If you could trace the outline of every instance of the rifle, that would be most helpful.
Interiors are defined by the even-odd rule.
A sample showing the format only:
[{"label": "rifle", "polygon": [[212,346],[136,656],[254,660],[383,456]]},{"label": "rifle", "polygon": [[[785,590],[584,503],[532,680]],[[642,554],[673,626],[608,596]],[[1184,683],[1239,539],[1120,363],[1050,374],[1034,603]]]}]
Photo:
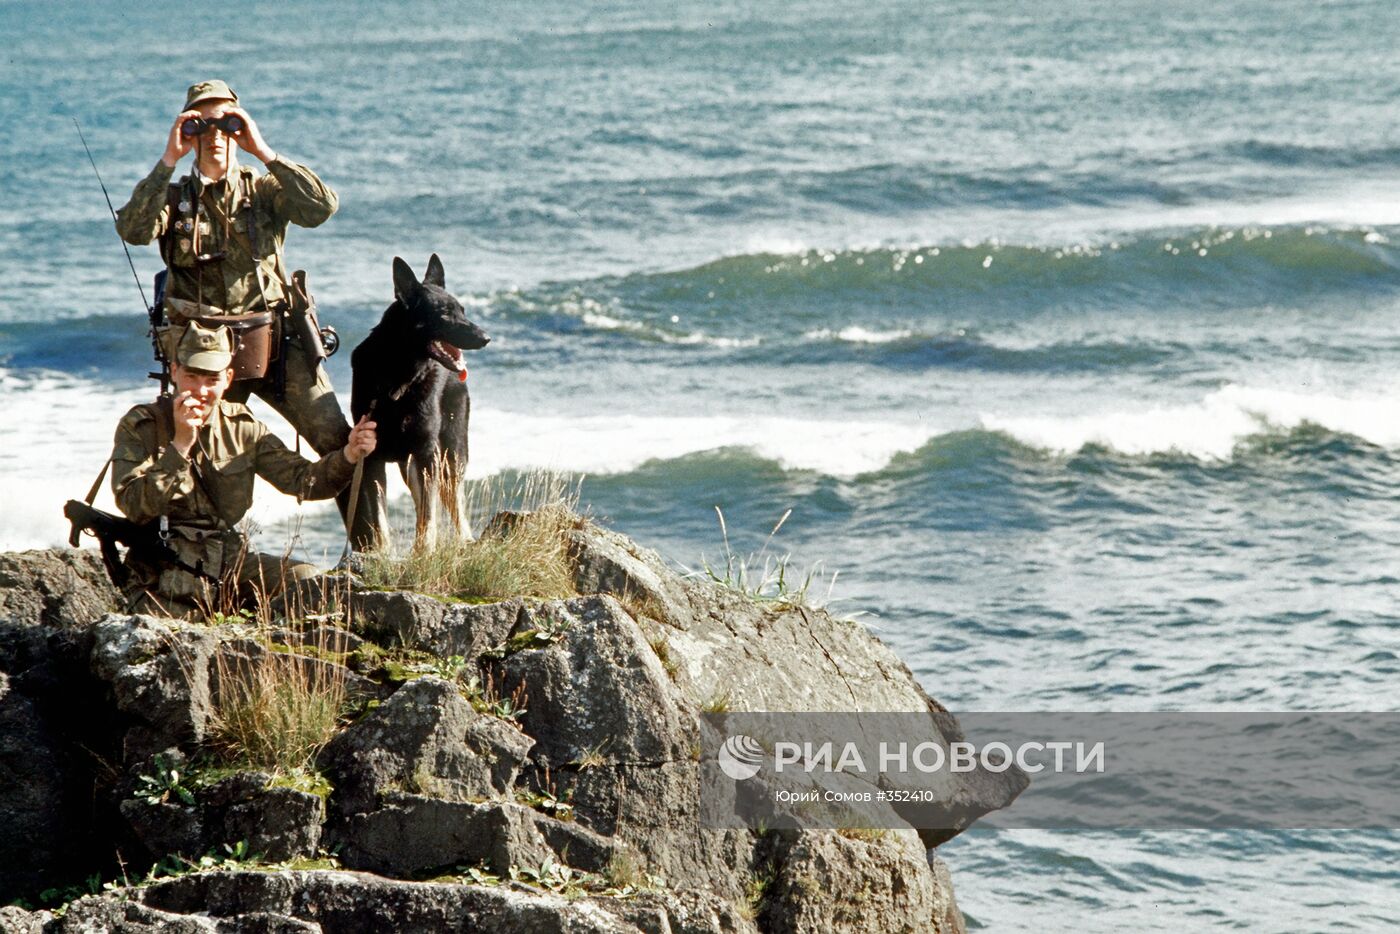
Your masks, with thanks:
[{"label": "rifle", "polygon": [[71,526],[69,541],[70,546],[79,547],[81,533],[86,531],[98,539],[104,565],[114,585],[119,589],[124,588],[129,578],[129,571],[123,563],[116,546],[121,545],[128,549],[128,554],[148,563],[173,565],[216,583],[217,578],[181,560],[173,549],[161,539],[156,523],[140,523],[99,510],[80,500],[68,500],[64,507],[64,514]]}]

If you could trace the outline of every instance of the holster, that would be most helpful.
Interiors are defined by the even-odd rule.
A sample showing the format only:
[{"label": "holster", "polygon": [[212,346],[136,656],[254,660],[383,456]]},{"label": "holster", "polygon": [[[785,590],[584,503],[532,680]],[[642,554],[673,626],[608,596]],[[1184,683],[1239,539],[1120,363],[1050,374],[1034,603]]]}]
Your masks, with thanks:
[{"label": "holster", "polygon": [[289,295],[290,300],[289,319],[293,333],[297,336],[309,368],[313,371],[328,355],[323,343],[314,300],[306,287],[306,274],[304,270],[295,270],[291,276]]}]

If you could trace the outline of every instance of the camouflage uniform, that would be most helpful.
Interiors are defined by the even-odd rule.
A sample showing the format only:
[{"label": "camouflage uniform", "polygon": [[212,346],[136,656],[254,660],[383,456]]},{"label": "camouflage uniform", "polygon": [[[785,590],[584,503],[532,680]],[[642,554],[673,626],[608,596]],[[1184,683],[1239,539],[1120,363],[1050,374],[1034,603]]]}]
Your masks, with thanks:
[{"label": "camouflage uniform", "polygon": [[[204,613],[248,602],[259,591],[268,597],[282,591],[284,575],[299,580],[317,572],[310,564],[289,564],[282,558],[245,551],[243,537],[233,528],[251,506],[255,474],[282,491],[302,499],[328,499],[348,485],[354,469],[339,450],[313,463],[291,451],[241,403],[219,401],[208,423],[200,429],[188,460],[169,441],[173,436],[168,402],[137,405],[121,421],[115,435],[112,483],[117,504],[131,520],[144,523],[168,517],[170,544],[182,562],[203,571],[207,578],[175,566],[159,567],[128,559],[132,576],[126,590],[130,612]],[[221,600],[210,578],[224,582]],[[165,419],[165,428],[158,430],[157,418]]]},{"label": "camouflage uniform", "polygon": [[[313,171],[279,156],[267,163],[267,174],[260,175],[248,166],[237,166],[220,182],[203,183],[195,171],[172,185],[173,169],[159,162],[135,188],[129,202],[118,211],[117,231],[126,242],[141,245],[158,239],[168,269],[166,296],[210,306],[203,314],[240,314],[265,310],[264,300],[275,309],[288,300],[288,277],[281,251],[289,223],[312,228],[326,221],[338,208],[338,197]],[[224,398],[242,402],[254,393],[274,407],[319,455],[344,447],[350,429],[322,366],[310,366],[295,335],[287,348],[284,400],[276,400],[273,376],[237,382]],[[258,261],[248,235],[248,210],[252,213]],[[195,250],[197,238],[200,256],[221,258],[198,260]]]}]

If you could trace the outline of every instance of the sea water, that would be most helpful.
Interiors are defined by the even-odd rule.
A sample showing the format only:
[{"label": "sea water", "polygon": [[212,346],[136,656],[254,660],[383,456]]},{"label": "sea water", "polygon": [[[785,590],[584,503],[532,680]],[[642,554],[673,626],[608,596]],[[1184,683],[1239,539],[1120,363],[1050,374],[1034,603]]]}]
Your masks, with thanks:
[{"label": "sea water", "polygon": [[[65,537],[61,503],[84,492],[107,455],[115,420],[154,392],[142,302],[73,124],[78,119],[118,206],[158,158],[187,83],[226,77],[277,152],[311,166],[341,194],[341,211],[317,231],[291,230],[288,262],[307,271],[323,314],[353,347],[391,301],[390,261],[442,256],[449,286],[494,341],[470,357],[473,478],[543,467],[586,474],[581,497],[594,514],[688,568],[725,562],[718,506],[734,553],[755,551],[790,509],[767,554],[840,572],[830,596],[898,650],[931,694],[954,710],[1391,710],[1397,702],[1400,515],[1400,136],[1400,20],[1386,2],[1166,3],[560,4],[306,3],[0,4],[0,532],[0,549],[54,546]],[[1383,930],[1400,926],[1400,835],[1388,832],[973,832],[942,847],[971,926],[989,930]],[[343,545],[333,509],[259,491],[260,544],[333,563]],[[160,262],[148,246],[132,250],[144,290]],[[348,352],[328,366],[348,405]]]}]

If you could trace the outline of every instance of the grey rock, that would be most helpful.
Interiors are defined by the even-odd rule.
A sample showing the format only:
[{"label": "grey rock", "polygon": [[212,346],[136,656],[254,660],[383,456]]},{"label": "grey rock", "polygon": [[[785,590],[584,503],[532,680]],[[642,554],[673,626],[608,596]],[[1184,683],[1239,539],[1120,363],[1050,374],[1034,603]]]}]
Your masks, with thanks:
[{"label": "grey rock", "polygon": [[501,662],[503,695],[523,691],[526,711],[521,720],[526,732],[539,742],[532,755],[538,764],[557,770],[589,758],[601,757],[610,762],[657,764],[689,758],[699,736],[693,715],[685,709],[661,663],[639,627],[613,597],[591,596],[545,604],[534,612],[548,614],[567,627],[560,641],[510,654]]},{"label": "grey rock", "polygon": [[[274,777],[265,772],[247,771],[235,773],[195,793],[193,805],[173,797],[153,803],[140,795],[120,801],[119,809],[133,835],[145,848],[152,862],[173,854],[191,860],[222,847],[245,843],[250,854],[275,862],[317,853],[324,816],[323,802],[318,796],[286,787],[268,787]],[[183,757],[174,749],[167,754],[167,765],[183,770]]]},{"label": "grey rock", "polygon": [[347,629],[327,624],[297,628],[283,629],[272,633],[272,640],[279,644],[298,649],[309,649],[319,653],[349,653],[365,645],[366,640]]},{"label": "grey rock", "polygon": [[569,540],[576,588],[580,594],[610,594],[619,600],[634,617],[646,616],[678,628],[685,628],[691,614],[686,591],[675,574],[655,552],[641,548],[624,536],[593,524],[589,524],[570,533]]},{"label": "grey rock", "polygon": [[336,839],[342,862],[347,866],[395,876],[408,876],[445,868],[483,864],[496,874],[506,875],[512,867],[538,867],[554,855],[535,825],[535,813],[518,804],[498,802],[482,803],[447,801],[408,793],[392,792],[385,794],[382,806],[370,813],[353,815],[336,827]]},{"label": "grey rock", "polygon": [[952,899],[952,892],[929,869],[921,841],[910,831],[889,831],[871,840],[849,839],[834,832],[803,832],[780,854],[781,865],[765,893],[760,919],[765,930],[774,934],[818,934],[867,931],[950,934],[963,934],[963,923]]},{"label": "grey rock", "polygon": [[509,725],[475,711],[453,684],[433,676],[407,682],[377,709],[335,737],[318,759],[335,787],[333,806],[341,814],[361,813],[375,809],[378,793],[387,788],[409,789],[449,800],[468,800],[505,796],[534,741]]},{"label": "grey rock", "polygon": [[220,927],[212,918],[162,911],[131,900],[89,896],[70,903],[62,919],[50,925],[46,930],[51,934],[218,934]]},{"label": "grey rock", "polygon": [[145,849],[150,860],[154,862],[168,856],[178,856],[195,860],[209,849],[203,819],[202,809],[195,805],[167,801],[152,803],[144,798],[130,798],[120,802],[119,809],[132,834]]},{"label": "grey rock", "polygon": [[212,703],[209,680],[209,662],[221,641],[217,631],[149,617],[109,615],[94,626],[94,644],[90,660],[90,672],[111,686],[116,707],[134,722],[126,737],[126,762],[133,763],[172,746],[186,746],[199,742],[204,736]]},{"label": "grey rock", "polygon": [[10,688],[9,678],[0,672],[0,779],[5,789],[0,802],[0,892],[0,897],[7,898],[55,882],[73,841],[83,831],[74,823],[76,803],[65,786],[72,769],[53,727],[34,700]]},{"label": "grey rock", "polygon": [[[578,599],[468,605],[405,593],[357,592],[349,599],[353,633],[324,622],[309,631],[280,633],[280,641],[305,653],[270,652],[236,627],[210,629],[143,617],[111,615],[84,626],[79,588],[62,598],[51,585],[8,595],[0,572],[0,614],[15,606],[25,622],[0,627],[0,766],[32,759],[23,811],[72,810],[73,795],[34,773],[64,774],[79,758],[57,737],[43,698],[65,684],[55,653],[66,653],[110,695],[109,755],[125,773],[112,797],[148,849],[196,855],[242,839],[272,860],[337,846],[345,864],[403,877],[480,863],[502,875],[552,859],[591,873],[664,883],[628,899],[563,897],[514,883],[494,886],[400,882],[352,872],[199,873],[132,892],[134,909],[113,898],[83,900],[69,930],[152,930],[275,932],[394,930],[757,932],[745,891],[755,869],[773,873],[758,920],[766,930],[961,930],[946,870],[908,830],[854,839],[827,832],[712,831],[699,827],[698,769],[701,711],[727,705],[735,711],[926,711],[931,730],[956,739],[957,722],[925,694],[904,664],[862,628],[817,610],[760,603],[704,580],[680,577],[658,556],[612,532],[584,523],[570,537]],[[334,785],[324,826],[321,800],[243,773],[198,793],[198,805],[151,804],[131,793],[154,752],[195,754],[204,741],[212,708],[239,667],[270,662],[338,676],[384,700],[330,743],[318,761]],[[454,683],[418,678],[398,688],[368,685],[313,647],[344,653],[364,639],[472,660],[493,695],[524,698],[519,728],[475,710]],[[1024,775],[966,774],[950,783],[943,807],[970,820],[1015,798]],[[517,791],[548,790],[571,803],[575,820],[563,821],[518,803]],[[73,558],[88,572],[102,570],[89,558]],[[925,835],[922,844],[939,844],[948,832]],[[63,840],[60,827],[34,828]],[[44,573],[57,580],[63,559]]]},{"label": "grey rock", "polygon": [[12,905],[0,907],[0,934],[42,934],[45,923],[51,920],[51,916],[46,912],[30,912]]},{"label": "grey rock", "polygon": [[351,598],[352,629],[379,644],[386,646],[413,646],[439,629],[448,604],[431,597],[412,592],[356,591]]},{"label": "grey rock", "polygon": [[90,549],[53,549],[47,550],[0,554],[0,622],[66,628],[86,625],[117,608],[120,595],[109,579],[97,551]]},{"label": "grey rock", "polygon": [[[324,812],[323,801],[316,795],[284,787],[267,787],[264,780],[261,788],[205,802],[206,827],[218,828],[206,849],[212,849],[221,844],[235,845],[246,841],[248,852],[269,861],[277,862],[316,854],[320,842]],[[219,785],[209,790],[217,794]]]},{"label": "grey rock", "polygon": [[325,934],[361,934],[365,932],[411,931],[420,934],[489,930],[493,934],[541,934],[546,931],[567,934],[634,934],[646,930],[619,917],[608,900],[583,897],[567,898],[555,894],[500,885],[428,884],[391,880],[354,872],[313,871],[309,872],[217,872],[188,876],[153,885],[138,894],[146,904],[171,913],[201,911],[222,919],[262,911],[316,921]]},{"label": "grey rock", "polygon": [[517,625],[527,604],[519,598],[488,604],[448,603],[410,592],[359,591],[352,596],[352,604],[356,629],[383,645],[402,647],[429,652],[444,658],[459,656],[472,660],[503,641]]}]

